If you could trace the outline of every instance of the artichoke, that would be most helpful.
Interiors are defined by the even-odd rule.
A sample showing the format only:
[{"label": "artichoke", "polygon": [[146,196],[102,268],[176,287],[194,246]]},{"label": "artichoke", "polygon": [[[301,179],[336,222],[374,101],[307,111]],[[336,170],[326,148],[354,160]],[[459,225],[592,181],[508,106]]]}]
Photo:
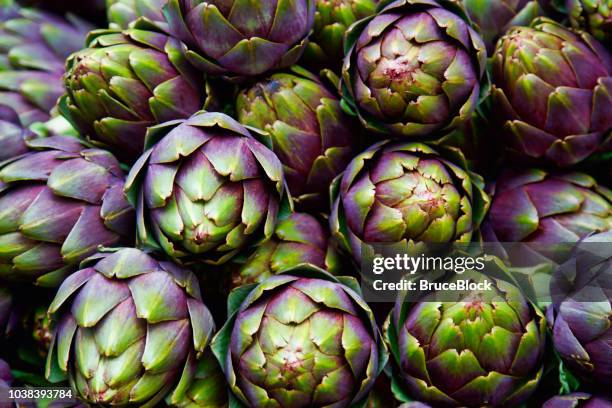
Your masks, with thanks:
[{"label": "artichoke", "polygon": [[378,375],[385,366],[387,355],[370,308],[357,292],[358,286],[353,278],[336,278],[313,266],[301,265],[258,284],[235,290],[228,301],[230,318],[213,340],[211,347],[223,369],[232,392],[243,403],[250,407],[300,408],[305,407],[346,407],[365,401]]},{"label": "artichoke", "polygon": [[64,61],[73,52],[82,48],[87,33],[91,28],[88,24],[74,17],[63,19],[49,13],[26,8],[18,8],[9,0],[0,13],[0,98],[3,104],[10,105],[20,116],[21,123],[25,126],[38,121],[46,121],[57,100],[64,92],[61,79],[64,72]]},{"label": "artichoke", "polygon": [[470,119],[479,99],[486,63],[486,48],[481,38],[471,27],[460,6],[449,0],[397,0],[384,8],[378,15],[366,18],[351,26],[347,34],[345,48],[347,52],[342,71],[342,91],[346,102],[355,111],[366,128],[375,132],[389,133],[396,137],[411,138],[431,137],[435,132],[449,130]]},{"label": "artichoke", "polygon": [[111,154],[102,150],[84,148],[77,139],[61,136],[27,140],[31,151],[25,155],[0,165],[0,279],[31,282],[44,286],[57,286],[65,275],[77,269],[79,262],[96,251],[98,245],[130,244],[133,225],[133,210],[125,198],[122,190],[124,179],[119,164]]},{"label": "artichoke", "polygon": [[83,400],[91,404],[152,407],[176,385],[189,383],[195,374],[196,360],[205,350],[214,329],[214,323],[211,315],[201,298],[198,282],[194,274],[171,263],[158,261],[146,253],[136,249],[124,248],[112,253],[99,253],[82,262],[82,269],[67,278],[59,289],[48,311],[58,320],[47,362],[47,377],[52,380],[67,372],[72,386]]},{"label": "artichoke", "polygon": [[467,13],[473,22],[478,25],[482,37],[486,44],[488,52],[491,55],[494,50],[497,40],[514,26],[528,26],[537,16],[544,14],[538,0],[493,0],[484,2],[479,0],[462,0],[463,5]]},{"label": "artichoke", "polygon": [[340,72],[344,56],[343,47],[343,39],[348,27],[357,21],[374,14],[379,0],[315,0],[315,13],[313,31],[300,63],[315,70],[329,68],[336,72]]},{"label": "artichoke", "polygon": [[[553,297],[554,303],[548,309],[547,313],[552,330],[553,344],[559,355],[569,368],[585,379],[608,386],[612,385],[612,364],[610,363],[612,330],[612,295],[609,282],[612,271],[612,252],[609,247],[612,242],[612,231],[590,236],[579,242],[569,260],[561,266],[553,277],[553,288],[560,287],[562,291],[557,291],[561,296]],[[607,247],[607,254],[601,249]]]},{"label": "artichoke", "polygon": [[542,358],[546,339],[546,322],[544,316],[521,295],[517,288],[504,282],[491,279],[493,290],[487,293],[471,292],[454,302],[435,301],[435,295],[416,303],[409,303],[400,296],[390,315],[389,326],[386,335],[393,361],[395,390],[401,397],[405,396],[437,406],[463,406],[470,407],[493,406],[517,406],[528,398],[536,388],[543,372]]},{"label": "artichoke", "polygon": [[225,263],[247,246],[268,238],[273,234],[279,208],[284,192],[282,165],[274,153],[257,141],[247,129],[228,116],[221,113],[202,112],[186,120],[170,122],[150,128],[148,136],[148,143],[159,142],[147,150],[130,171],[126,185],[132,203],[137,207],[138,221],[138,239],[141,244],[164,251],[176,261],[189,262]]},{"label": "artichoke", "polygon": [[179,386],[176,391],[166,398],[166,402],[170,407],[185,408],[229,408],[227,384],[225,378],[217,361],[211,351],[207,349],[204,355],[198,360],[195,372],[188,386],[183,389]]},{"label": "artichoke", "polygon": [[313,25],[315,0],[295,0],[290,2],[275,0],[260,1],[182,0],[169,0],[164,12],[171,34],[182,41],[187,49],[187,56],[194,66],[210,74],[236,78],[260,75],[268,71],[293,65],[300,57],[303,52]]},{"label": "artichoke", "polygon": [[[3,393],[7,392],[13,381],[13,379],[10,368],[7,362],[1,359],[0,360],[0,392],[2,395],[6,395]],[[8,406],[11,407],[10,403]]]},{"label": "artichoke", "polygon": [[160,32],[143,30],[135,28],[126,31],[100,30],[92,32],[88,38],[89,48],[72,55],[68,61],[65,81],[68,93],[62,100],[62,112],[82,134],[87,135],[93,142],[109,149],[121,160],[132,162],[142,154],[147,127],[167,121],[188,117],[202,108],[212,108],[214,97],[205,85],[204,77],[193,70],[182,56],[179,42]]},{"label": "artichoke", "polygon": [[483,182],[479,176],[468,171],[466,161],[458,150],[450,150],[455,156],[455,161],[449,161],[432,148],[423,144],[402,142],[394,143],[384,141],[374,145],[354,158],[341,177],[337,179],[333,189],[334,202],[330,219],[331,232],[353,256],[358,263],[367,255],[364,251],[372,251],[370,243],[398,243],[404,247],[413,242],[445,243],[450,242],[470,242],[485,214],[489,200],[482,188]]},{"label": "artichoke", "polygon": [[[503,171],[495,183],[490,186],[492,198],[490,210],[482,226],[482,234],[485,240],[491,242],[518,242],[533,243],[532,248],[535,262],[552,260],[558,262],[567,256],[567,247],[554,248],[550,243],[574,243],[594,232],[602,232],[612,229],[612,191],[600,185],[591,177],[583,173],[573,172],[550,172],[540,169],[514,169],[510,168]],[[525,264],[532,262],[525,257]]]},{"label": "artichoke", "polygon": [[608,0],[567,0],[566,5],[570,23],[574,28],[586,30],[598,40],[610,44],[612,43],[612,3]]},{"label": "artichoke", "polygon": [[512,152],[520,157],[563,167],[573,165],[585,159],[598,150],[607,151],[612,150],[612,55],[600,44],[587,34],[573,32],[547,18],[535,19],[530,27],[516,27],[499,41],[493,59],[493,81],[492,98],[502,124],[505,143]]},{"label": "artichoke", "polygon": [[292,73],[276,73],[244,90],[238,96],[236,106],[238,120],[243,124],[263,130],[265,134],[261,141],[272,149],[282,162],[289,189],[299,208],[329,212],[329,184],[346,166],[357,150],[359,132],[348,117],[342,112],[339,100],[313,75],[303,69],[293,68]]},{"label": "artichoke", "polygon": [[285,218],[279,221],[271,239],[261,244],[233,274],[232,280],[235,287],[248,284],[261,282],[274,275],[299,264],[306,263],[319,267],[335,275],[339,273],[342,266],[339,255],[336,250],[328,232],[315,217],[306,213],[292,213]]},{"label": "artichoke", "polygon": [[0,104],[0,162],[18,156],[27,152],[26,139],[32,133],[23,127],[20,121],[18,113],[14,109],[8,105]]},{"label": "artichoke", "polygon": [[5,339],[12,335],[19,321],[21,313],[20,312],[20,308],[16,301],[15,297],[10,289],[10,288],[2,286],[0,289],[0,344]]},{"label": "artichoke", "polygon": [[542,408],[608,408],[612,406],[612,401],[605,397],[595,396],[585,393],[577,392],[572,394],[556,396],[545,402],[542,406]]},{"label": "artichoke", "polygon": [[144,19],[153,24],[162,27],[166,26],[162,12],[162,8],[167,2],[167,0],[106,0],[107,6],[107,16],[111,29],[126,29],[138,19]]}]

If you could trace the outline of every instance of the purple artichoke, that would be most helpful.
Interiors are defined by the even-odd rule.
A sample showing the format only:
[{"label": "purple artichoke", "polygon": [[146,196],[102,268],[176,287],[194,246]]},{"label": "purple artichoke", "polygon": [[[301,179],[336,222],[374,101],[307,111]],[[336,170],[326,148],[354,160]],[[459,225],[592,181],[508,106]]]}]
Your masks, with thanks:
[{"label": "purple artichoke", "polygon": [[358,131],[351,119],[342,112],[339,100],[313,75],[303,69],[293,68],[290,73],[276,73],[240,93],[237,100],[236,109],[239,120],[242,124],[258,128],[266,133],[260,140],[274,151],[282,162],[289,189],[298,207],[310,210],[329,211],[329,184],[346,166],[357,150],[355,146],[360,143]]},{"label": "purple artichoke", "polygon": [[510,150],[521,157],[562,167],[576,164],[599,150],[612,151],[612,55],[599,43],[588,34],[571,31],[548,19],[540,18],[535,20],[530,27],[515,27],[498,42],[493,61],[493,81],[492,100],[502,122],[505,143]]},{"label": "purple artichoke", "polygon": [[196,67],[213,75],[221,75],[229,77],[245,77],[259,75],[271,70],[287,67],[295,63],[303,52],[313,25],[315,5],[313,0],[295,0],[290,2],[275,0],[256,1],[186,0],[169,0],[164,12],[171,34],[183,42],[187,51],[187,56]]},{"label": "purple artichoke", "polygon": [[19,8],[9,1],[0,14],[0,98],[3,104],[9,105],[19,114],[22,124],[26,126],[34,122],[48,120],[50,112],[55,105],[57,100],[64,92],[62,84],[65,60],[71,53],[82,48],[87,32],[92,28],[87,23],[72,17],[66,20],[49,13],[26,8]]},{"label": "purple artichoke", "polygon": [[594,232],[602,232],[612,229],[612,191],[600,185],[591,177],[585,174],[576,172],[549,172],[538,169],[506,169],[491,187],[492,203],[488,214],[483,224],[482,231],[484,239],[491,242],[517,242],[534,243],[533,248],[537,253],[555,261],[561,261],[566,254],[563,248],[557,253],[554,247],[550,246],[550,252],[540,244],[559,243],[574,243]]},{"label": "purple artichoke", "polygon": [[595,396],[586,393],[579,392],[571,394],[556,396],[543,403],[542,408],[612,408],[612,400],[605,397]]},{"label": "purple artichoke", "polygon": [[131,200],[137,208],[138,220],[138,240],[145,246],[163,250],[175,260],[190,263],[195,262],[224,263],[245,248],[268,238],[273,234],[279,207],[285,190],[281,163],[273,152],[257,141],[247,129],[228,116],[220,113],[199,113],[188,119],[170,122],[151,128],[148,135],[150,145],[160,140],[147,150],[131,170],[126,185]]},{"label": "purple artichoke", "polygon": [[58,322],[47,361],[47,378],[54,379],[62,373],[68,374],[72,387],[78,393],[78,397],[90,404],[108,406],[153,406],[179,384],[189,384],[195,375],[197,359],[204,352],[214,331],[214,323],[211,315],[201,298],[198,282],[194,274],[171,263],[158,261],[151,256],[137,249],[125,248],[112,253],[99,253],[84,261],[82,268],[64,281],[49,309]]},{"label": "purple artichoke", "polygon": [[[0,392],[3,396],[4,394],[12,384],[13,378],[9,365],[4,360],[0,359]],[[9,408],[12,404],[8,404]]]},{"label": "purple artichoke", "polygon": [[27,152],[26,138],[30,137],[31,132],[23,127],[20,121],[18,113],[9,105],[0,104],[0,162],[16,157]]},{"label": "purple artichoke", "polygon": [[487,293],[472,292],[457,302],[440,302],[428,297],[417,303],[409,303],[400,297],[391,313],[386,338],[391,352],[393,367],[394,392],[400,397],[425,402],[437,407],[449,407],[516,406],[522,403],[535,391],[543,372],[542,360],[546,336],[546,321],[542,313],[525,299],[517,288],[500,281],[491,280],[495,290]]},{"label": "purple artichoke", "polygon": [[279,221],[271,239],[261,244],[233,274],[233,285],[236,287],[241,285],[260,282],[287,269],[303,263],[307,263],[321,268],[335,275],[340,272],[341,264],[339,255],[336,250],[328,232],[315,217],[306,213],[293,213]]},{"label": "purple artichoke", "polygon": [[553,305],[548,308],[549,323],[552,328],[552,337],[554,346],[563,361],[577,374],[589,381],[606,385],[612,385],[612,362],[609,358],[612,354],[612,293],[609,280],[612,275],[612,250],[607,255],[602,252],[604,247],[609,248],[612,241],[612,230],[604,233],[595,234],[580,241],[570,259],[559,268],[557,274],[553,276],[553,288],[558,287],[562,289],[553,300]]},{"label": "purple artichoke", "polygon": [[450,130],[469,120],[477,105],[486,64],[486,48],[481,38],[471,27],[461,7],[452,1],[420,0],[398,0],[386,6],[378,15],[366,18],[351,26],[347,34],[345,48],[347,52],[343,67],[343,96],[350,107],[355,110],[364,125],[370,130],[404,138],[431,137],[438,131]]},{"label": "purple artichoke", "polygon": [[230,318],[213,340],[212,348],[224,371],[231,390],[240,401],[250,407],[272,406],[282,408],[321,407],[347,407],[365,400],[377,377],[385,366],[387,355],[370,308],[357,292],[358,288],[356,281],[350,278],[336,278],[313,266],[302,265],[270,278],[262,283],[233,291],[228,302]]},{"label": "purple artichoke", "polygon": [[133,210],[125,198],[122,190],[124,181],[123,174],[116,159],[107,151],[84,148],[78,140],[63,135],[28,140],[29,153],[0,165],[0,277],[4,279],[31,282],[46,286],[57,286],[66,275],[77,269],[79,262],[96,251],[99,245],[107,246],[131,242],[133,223]]},{"label": "purple artichoke", "polygon": [[353,159],[341,177],[336,180],[333,189],[333,204],[330,222],[332,233],[353,256],[359,264],[372,250],[370,243],[397,243],[405,247],[414,242],[444,243],[449,242],[470,242],[488,208],[489,199],[482,189],[483,179],[467,170],[467,164],[459,151],[451,150],[447,153],[453,153],[452,161],[429,146],[419,143],[390,143],[385,141],[374,145]]},{"label": "purple artichoke", "polygon": [[132,163],[142,154],[147,127],[164,122],[188,117],[203,108],[214,108],[213,93],[206,83],[203,75],[194,71],[182,56],[178,41],[160,32],[142,30],[137,27],[123,32],[111,30],[100,30],[92,32],[88,38],[89,48],[73,54],[67,62],[67,72],[65,78],[68,95],[62,99],[62,112],[82,134],[88,136],[93,142],[109,149],[121,159]]}]

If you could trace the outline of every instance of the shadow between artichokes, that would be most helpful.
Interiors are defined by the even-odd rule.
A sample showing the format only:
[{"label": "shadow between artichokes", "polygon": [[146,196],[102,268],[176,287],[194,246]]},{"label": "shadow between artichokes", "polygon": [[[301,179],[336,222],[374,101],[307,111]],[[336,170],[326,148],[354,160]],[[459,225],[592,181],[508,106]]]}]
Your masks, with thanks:
[{"label": "shadow between artichokes", "polygon": [[274,406],[286,408],[315,407],[337,407],[362,406],[387,360],[387,352],[369,307],[359,294],[359,288],[355,278],[335,277],[312,265],[303,264],[272,277],[259,284],[247,285],[233,290],[228,300],[229,320],[214,338],[211,346],[227,378],[236,406]]},{"label": "shadow between artichokes", "polygon": [[437,132],[447,132],[470,119],[481,97],[481,91],[486,92],[489,87],[480,85],[485,79],[486,58],[487,54],[484,42],[471,26],[467,16],[459,3],[448,0],[397,0],[387,5],[375,16],[367,17],[353,24],[345,36],[345,57],[343,65],[341,90],[347,109],[356,114],[367,129],[377,133],[384,133],[401,139],[430,138]]},{"label": "shadow between artichokes", "polygon": [[137,239],[141,246],[163,251],[177,262],[223,264],[241,251],[270,238],[274,231],[281,203],[291,205],[287,196],[281,163],[272,151],[256,140],[251,134],[258,130],[246,128],[230,117],[222,113],[200,112],[188,119],[172,121],[149,128],[147,133],[146,150],[131,169],[125,187],[131,202],[135,205],[137,213]]}]

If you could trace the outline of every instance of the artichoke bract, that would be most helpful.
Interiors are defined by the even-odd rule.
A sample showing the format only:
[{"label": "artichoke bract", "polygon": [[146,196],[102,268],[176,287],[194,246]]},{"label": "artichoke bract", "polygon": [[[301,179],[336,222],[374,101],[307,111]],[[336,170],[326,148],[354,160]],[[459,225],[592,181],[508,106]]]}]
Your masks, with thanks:
[{"label": "artichoke bract", "polygon": [[473,22],[478,25],[482,37],[486,44],[489,54],[492,54],[498,39],[512,27],[517,26],[527,26],[537,17],[544,14],[538,0],[493,0],[489,1],[471,0],[462,0],[465,10]]},{"label": "artichoke bract", "polygon": [[585,30],[591,34],[598,40],[612,45],[612,5],[609,0],[566,0],[566,6],[569,19],[572,27]]},{"label": "artichoke bract", "polygon": [[190,378],[185,387],[178,386],[176,390],[166,398],[166,402],[170,407],[185,408],[228,408],[229,406],[227,383],[224,375],[218,363],[210,349],[207,349],[202,357],[198,360],[194,375]]},{"label": "artichoke bract", "polygon": [[228,302],[230,318],[214,339],[211,346],[225,374],[231,390],[236,398],[248,407],[270,406],[288,408],[313,407],[346,407],[365,401],[376,379],[386,364],[387,354],[369,307],[359,294],[357,282],[351,278],[336,278],[313,266],[301,265],[256,285],[245,286],[232,292]]},{"label": "artichoke bract", "polygon": [[275,154],[254,138],[250,131],[225,114],[202,112],[186,120],[173,121],[150,128],[148,136],[151,145],[130,171],[126,185],[131,200],[137,208],[138,238],[141,244],[164,251],[175,260],[188,263],[195,262],[223,263],[235,256],[239,251],[268,238],[273,234],[279,209],[285,190],[282,166]]},{"label": "artichoke bract", "polygon": [[47,362],[46,376],[52,381],[65,373],[80,398],[91,404],[126,406],[132,404],[144,407],[154,407],[176,384],[188,384],[194,378],[197,358],[204,352],[214,331],[213,318],[201,298],[198,282],[194,274],[171,263],[158,261],[148,254],[137,249],[123,248],[111,253],[99,253],[82,262],[82,269],[67,278],[61,286],[48,310],[58,320]]},{"label": "artichoke bract", "polygon": [[548,308],[547,313],[552,330],[553,345],[561,358],[572,371],[588,381],[608,386],[612,385],[612,366],[610,362],[612,327],[610,320],[612,313],[612,297],[609,291],[609,279],[612,274],[612,252],[608,249],[606,255],[604,248],[610,248],[612,243],[612,230],[605,233],[594,234],[580,241],[570,259],[559,268],[557,274],[553,276],[553,284],[561,281],[561,293]]},{"label": "artichoke bract", "polygon": [[258,247],[253,252],[233,275],[232,279],[234,287],[242,285],[261,282],[266,279],[285,270],[303,263],[311,264],[321,268],[335,275],[341,272],[342,263],[327,229],[312,215],[305,213],[292,213],[284,219],[279,220],[271,239],[263,243]]},{"label": "artichoke bract", "polygon": [[374,14],[379,0],[316,0],[316,4],[313,31],[300,63],[309,68],[316,70],[327,68],[331,69],[335,72],[340,72],[344,56],[343,47],[344,36],[348,28],[357,21]]},{"label": "artichoke bract", "polygon": [[194,66],[210,74],[236,78],[260,75],[270,70],[287,67],[295,63],[303,52],[313,25],[315,4],[314,0],[297,0],[288,2],[276,0],[255,1],[185,0],[169,0],[164,12],[171,34],[184,43],[187,56]]},{"label": "artichoke bract", "polygon": [[430,138],[436,131],[449,130],[470,119],[480,98],[481,82],[485,72],[487,53],[483,41],[472,27],[460,6],[452,1],[420,0],[399,0],[387,5],[378,15],[366,18],[351,26],[347,33],[342,76],[342,92],[346,102],[356,113],[366,128],[376,132],[388,133],[399,138]]},{"label": "artichoke bract", "polygon": [[[510,168],[504,170],[494,183],[490,187],[492,198],[490,210],[482,226],[482,234],[485,240],[491,242],[523,242],[540,244],[547,243],[574,243],[594,232],[602,232],[612,229],[612,191],[605,187],[597,184],[596,180],[587,174],[577,172],[549,171],[538,169],[516,169]],[[554,260],[562,253],[555,255],[554,251],[546,255],[546,248],[539,248],[536,244],[533,249]]]},{"label": "artichoke bract", "polygon": [[358,263],[368,254],[361,251],[371,251],[370,243],[400,244],[406,246],[414,242],[442,243],[451,242],[470,242],[486,212],[490,200],[483,190],[483,181],[479,176],[467,170],[467,164],[459,151],[449,150],[454,156],[454,162],[442,156],[434,149],[421,143],[398,142],[394,143],[386,141],[374,145],[354,158],[345,171],[336,181],[333,187],[333,204],[330,222],[332,233],[353,256]]},{"label": "artichoke bract", "polygon": [[393,362],[393,372],[394,390],[415,400],[426,402],[436,407],[443,406],[516,406],[523,402],[535,391],[543,371],[542,361],[546,336],[546,320],[540,311],[527,302],[517,288],[504,282],[491,279],[493,290],[483,294],[476,292],[469,293],[456,302],[439,302],[430,297],[415,303],[406,302],[401,295],[390,315],[386,336]]},{"label": "artichoke bract", "polygon": [[87,33],[91,29],[90,25],[74,17],[64,19],[49,13],[15,6],[12,1],[8,1],[0,14],[0,99],[2,103],[10,106],[19,113],[21,122],[26,126],[38,121],[45,121],[49,119],[49,113],[55,105],[57,100],[64,92],[62,82],[65,60],[69,55],[83,47]]},{"label": "artichoke bract", "polygon": [[508,148],[520,157],[563,167],[574,165],[598,151],[610,151],[612,147],[611,129],[612,123],[612,55],[599,43],[586,33],[573,32],[550,19],[538,18],[528,27],[516,27],[499,40],[493,58],[493,79],[492,98],[502,124],[505,142]]},{"label": "artichoke bract", "polygon": [[162,12],[162,8],[167,2],[167,0],[106,0],[107,6],[107,16],[110,28],[115,29],[126,29],[140,19],[144,19],[151,23],[160,27],[167,27]]},{"label": "artichoke bract", "polygon": [[30,137],[31,132],[22,126],[18,113],[13,108],[8,105],[0,104],[0,162],[18,156],[27,152],[26,138]]},{"label": "artichoke bract", "polygon": [[211,107],[213,97],[206,86],[204,76],[194,70],[182,56],[178,41],[160,32],[134,28],[122,32],[113,30],[100,30],[90,33],[88,40],[89,47],[72,55],[67,62],[65,82],[68,93],[63,99],[60,106],[65,117],[84,135],[94,142],[112,151],[121,160],[132,162],[142,154],[147,127],[160,123],[188,117],[203,108]]},{"label": "artichoke bract", "polygon": [[238,120],[243,124],[263,130],[265,134],[259,139],[275,152],[283,164],[287,184],[298,209],[329,211],[329,184],[342,171],[357,151],[356,147],[359,143],[359,131],[353,123],[351,118],[344,114],[340,106],[340,102],[315,76],[304,70],[296,67],[289,73],[276,73],[240,93],[237,99],[236,106]]},{"label": "artichoke bract", "polygon": [[581,392],[571,393],[571,394],[556,396],[543,403],[542,408],[609,408],[612,404],[612,400],[605,397],[596,396]]},{"label": "artichoke bract", "polygon": [[67,274],[76,270],[80,261],[95,252],[99,245],[131,244],[134,212],[123,193],[124,175],[116,159],[107,151],[85,148],[77,139],[62,136],[28,139],[29,153],[3,163],[0,168],[0,278],[15,281],[34,282],[43,286],[57,286]]}]

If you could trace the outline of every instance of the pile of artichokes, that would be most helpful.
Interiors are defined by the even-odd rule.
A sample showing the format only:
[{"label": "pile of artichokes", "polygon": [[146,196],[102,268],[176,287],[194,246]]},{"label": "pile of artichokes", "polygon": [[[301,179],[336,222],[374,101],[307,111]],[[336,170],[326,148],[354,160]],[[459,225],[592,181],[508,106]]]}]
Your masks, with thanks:
[{"label": "pile of artichokes", "polygon": [[[609,286],[612,269],[612,3],[608,0],[106,0],[56,1],[0,0],[0,407],[24,406],[7,398],[9,390],[60,387],[68,394],[26,402],[36,407],[162,407],[243,408],[612,407],[612,292]],[[490,293],[472,292],[447,300],[434,291],[416,299],[399,290],[394,303],[371,300],[364,269],[383,245],[411,256],[431,244],[496,249],[484,257],[494,272]],[[552,297],[547,303],[530,295],[543,272]],[[519,245],[525,252],[516,263],[506,245]],[[479,278],[470,271],[465,277],[475,283]]]}]

